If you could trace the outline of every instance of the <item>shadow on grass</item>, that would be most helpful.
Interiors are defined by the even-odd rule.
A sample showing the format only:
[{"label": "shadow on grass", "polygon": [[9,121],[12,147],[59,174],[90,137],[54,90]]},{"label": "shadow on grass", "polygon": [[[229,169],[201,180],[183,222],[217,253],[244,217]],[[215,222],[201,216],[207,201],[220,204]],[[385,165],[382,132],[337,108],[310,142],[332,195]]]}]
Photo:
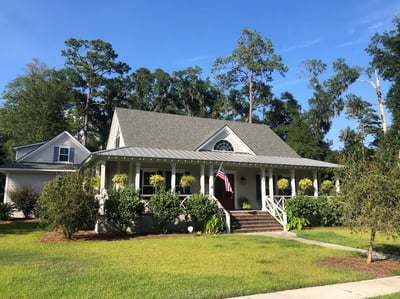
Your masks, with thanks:
[{"label": "shadow on grass", "polygon": [[18,234],[18,235],[31,233],[40,229],[41,229],[41,227],[38,221],[25,221],[13,220],[11,221],[7,221],[1,222],[0,220],[0,238],[2,235],[13,234]]},{"label": "shadow on grass", "polygon": [[374,251],[381,252],[398,256],[400,257],[400,245],[386,244],[379,244],[375,246]]}]

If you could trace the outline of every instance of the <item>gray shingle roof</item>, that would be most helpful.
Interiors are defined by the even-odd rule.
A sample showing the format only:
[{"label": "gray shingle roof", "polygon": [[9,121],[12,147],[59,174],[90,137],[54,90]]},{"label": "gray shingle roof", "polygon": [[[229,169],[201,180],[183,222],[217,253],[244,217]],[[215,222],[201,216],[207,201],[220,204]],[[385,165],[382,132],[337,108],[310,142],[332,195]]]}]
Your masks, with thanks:
[{"label": "gray shingle roof", "polygon": [[44,163],[24,162],[12,162],[14,163],[9,163],[1,165],[0,166],[0,172],[4,171],[15,170],[37,171],[73,171],[77,169],[78,169],[79,165],[73,164],[50,163]]},{"label": "gray shingle roof", "polygon": [[127,146],[164,149],[168,149],[187,150],[192,151],[209,138],[214,133],[226,125],[257,155],[281,157],[299,158],[300,156],[292,149],[266,125],[245,123],[241,122],[185,116],[120,108],[115,109],[121,128],[121,134]]},{"label": "gray shingle roof", "polygon": [[212,151],[214,152],[200,151],[202,152],[188,150],[164,149],[137,147],[132,146],[120,148],[100,151],[92,154],[96,157],[109,157],[113,159],[125,158],[143,159],[176,160],[195,163],[204,162],[214,163],[223,161],[224,163],[239,164],[257,166],[279,166],[286,167],[291,166],[311,168],[334,168],[338,166],[337,164],[297,157],[291,157],[255,155],[225,152]]}]

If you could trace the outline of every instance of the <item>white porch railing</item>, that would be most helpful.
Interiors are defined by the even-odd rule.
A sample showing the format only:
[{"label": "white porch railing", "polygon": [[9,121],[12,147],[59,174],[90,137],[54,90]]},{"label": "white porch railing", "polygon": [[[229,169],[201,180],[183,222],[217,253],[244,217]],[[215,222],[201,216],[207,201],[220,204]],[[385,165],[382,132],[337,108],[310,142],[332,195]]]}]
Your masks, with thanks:
[{"label": "white porch railing", "polygon": [[285,211],[285,202],[287,198],[284,196],[276,196],[272,197],[267,197],[266,200],[266,208],[267,210],[273,218],[279,222],[283,227],[284,231],[286,231],[287,217],[287,215]]}]

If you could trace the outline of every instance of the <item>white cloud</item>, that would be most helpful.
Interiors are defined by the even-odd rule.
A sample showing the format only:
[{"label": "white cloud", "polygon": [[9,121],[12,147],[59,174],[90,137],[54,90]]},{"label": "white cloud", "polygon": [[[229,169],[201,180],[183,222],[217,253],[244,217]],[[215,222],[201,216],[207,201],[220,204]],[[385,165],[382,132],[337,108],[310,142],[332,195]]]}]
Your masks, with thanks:
[{"label": "white cloud", "polygon": [[308,48],[317,44],[321,43],[321,39],[314,39],[312,40],[308,40],[301,42],[301,43],[290,46],[283,49],[284,52],[289,52],[295,50]]}]

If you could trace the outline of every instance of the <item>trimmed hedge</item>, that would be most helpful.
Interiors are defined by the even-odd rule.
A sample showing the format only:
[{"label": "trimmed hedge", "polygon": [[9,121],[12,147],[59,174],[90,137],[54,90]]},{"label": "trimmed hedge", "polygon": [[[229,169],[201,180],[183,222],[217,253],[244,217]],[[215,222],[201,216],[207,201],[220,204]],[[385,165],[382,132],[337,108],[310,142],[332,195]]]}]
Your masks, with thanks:
[{"label": "trimmed hedge", "polygon": [[[287,214],[293,217],[299,218],[303,218],[307,221],[309,226],[313,227],[320,226],[338,226],[342,225],[341,219],[343,212],[343,208],[341,204],[337,201],[336,197],[332,197],[322,196],[317,197],[298,195],[286,201],[286,210]],[[288,219],[289,224],[293,219]]]}]

